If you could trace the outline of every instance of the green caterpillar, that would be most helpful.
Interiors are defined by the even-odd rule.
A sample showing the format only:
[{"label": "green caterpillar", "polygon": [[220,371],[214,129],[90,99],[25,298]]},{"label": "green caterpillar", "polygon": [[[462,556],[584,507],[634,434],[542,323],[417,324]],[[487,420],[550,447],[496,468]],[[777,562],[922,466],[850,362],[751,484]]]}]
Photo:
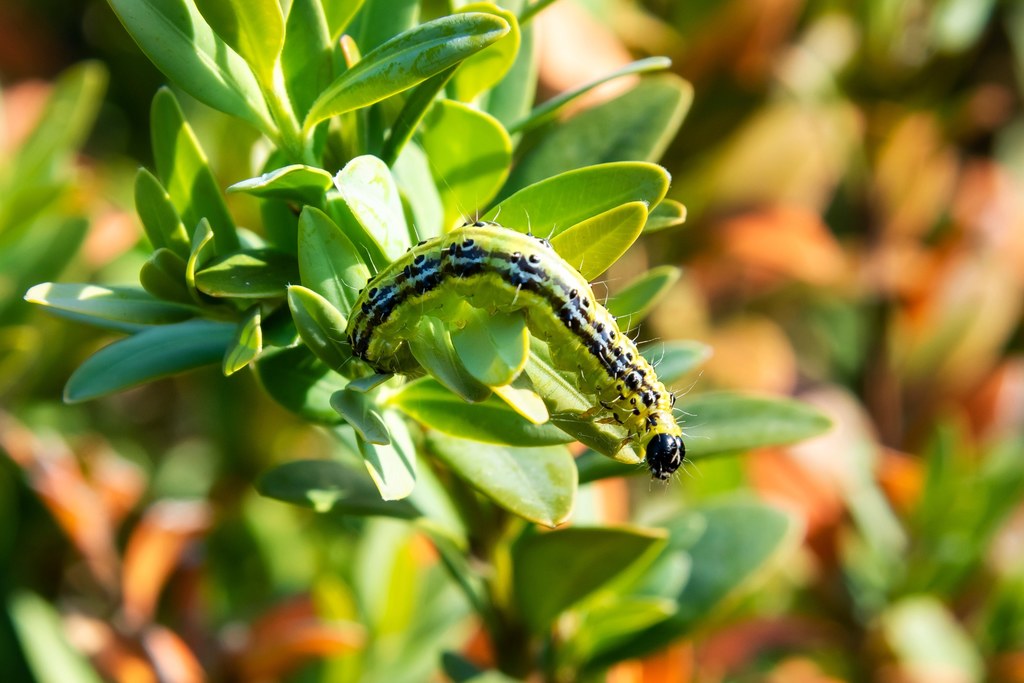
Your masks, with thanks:
[{"label": "green caterpillar", "polygon": [[633,342],[619,330],[614,317],[596,301],[588,282],[556,253],[549,242],[488,222],[475,222],[433,239],[424,241],[380,272],[360,293],[346,331],[354,354],[381,372],[406,372],[418,366],[404,342],[414,326],[408,314],[424,315],[443,306],[452,294],[480,309],[504,312],[523,311],[531,333],[549,343],[554,364],[562,370],[579,371],[589,390],[616,421],[625,426],[645,456],[652,478],[667,480],[683,462],[685,452],[680,429],[672,412],[676,397],[657,379],[654,368],[641,356]]}]

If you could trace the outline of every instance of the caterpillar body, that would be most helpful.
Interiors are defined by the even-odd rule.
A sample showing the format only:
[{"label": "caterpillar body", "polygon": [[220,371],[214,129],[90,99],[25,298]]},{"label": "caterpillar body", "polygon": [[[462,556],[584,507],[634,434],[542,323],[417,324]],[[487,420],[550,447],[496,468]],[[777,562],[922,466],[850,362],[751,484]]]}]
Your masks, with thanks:
[{"label": "caterpillar body", "polygon": [[555,366],[563,370],[579,372],[588,392],[595,394],[601,407],[625,427],[645,458],[652,477],[662,480],[668,479],[683,462],[685,451],[680,430],[672,412],[676,397],[659,381],[653,369],[626,334],[621,333],[613,316],[597,302],[588,282],[550,246],[549,241],[505,228],[496,223],[478,221],[421,243],[382,270],[361,290],[346,331],[354,354],[381,372],[407,373],[418,367],[404,341],[416,326],[409,314],[425,315],[441,309],[453,294],[479,309],[504,312],[523,311],[530,332],[549,344]]}]

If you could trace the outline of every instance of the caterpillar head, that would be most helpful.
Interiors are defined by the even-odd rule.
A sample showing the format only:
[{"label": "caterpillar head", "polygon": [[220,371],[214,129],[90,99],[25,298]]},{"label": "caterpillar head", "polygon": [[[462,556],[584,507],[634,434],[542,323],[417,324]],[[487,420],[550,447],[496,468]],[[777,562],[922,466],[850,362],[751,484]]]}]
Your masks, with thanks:
[{"label": "caterpillar head", "polygon": [[680,437],[666,433],[659,433],[648,442],[646,450],[646,459],[652,478],[666,481],[679,468],[685,458],[685,447]]}]

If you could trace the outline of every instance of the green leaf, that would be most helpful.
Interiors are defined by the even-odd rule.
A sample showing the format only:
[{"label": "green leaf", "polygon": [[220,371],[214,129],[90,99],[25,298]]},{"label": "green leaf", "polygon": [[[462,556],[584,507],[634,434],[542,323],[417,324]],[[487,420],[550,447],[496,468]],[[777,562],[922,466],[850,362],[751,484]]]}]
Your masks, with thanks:
[{"label": "green leaf", "polygon": [[293,0],[288,13],[284,46],[280,60],[286,88],[294,110],[301,121],[319,94],[333,79],[332,49],[333,45],[324,6],[320,0]]},{"label": "green leaf", "polygon": [[199,223],[193,235],[190,255],[186,262],[185,275],[185,285],[195,303],[203,304],[205,300],[197,288],[195,279],[197,271],[211,259],[214,251],[214,236],[208,221],[204,218]]},{"label": "green leaf", "polygon": [[534,27],[520,25],[520,47],[512,67],[502,80],[491,90],[486,99],[485,110],[499,120],[511,133],[510,124],[525,117],[530,110],[537,88],[537,52],[534,48]]},{"label": "green leaf", "polygon": [[332,187],[332,175],[325,170],[309,166],[296,164],[283,167],[256,177],[238,182],[228,187],[227,192],[240,192],[259,197],[266,197],[291,201],[301,204],[323,205],[325,192]]},{"label": "green leaf", "polygon": [[576,472],[571,453],[563,446],[550,446],[534,448],[521,448],[482,444],[434,432],[429,435],[430,448],[444,463],[469,484],[502,507],[519,516],[536,523],[553,527],[567,520],[572,511],[576,492]]},{"label": "green leaf", "polygon": [[273,90],[274,68],[283,46],[285,38],[285,27],[284,18],[278,0],[194,0],[200,12],[217,35],[247,62],[265,90]]},{"label": "green leaf", "polygon": [[499,220],[505,226],[524,232],[529,228],[537,235],[552,236],[587,219],[629,202],[640,201],[652,207],[664,198],[669,186],[669,177],[666,171],[658,165],[639,162],[620,162],[594,166],[567,172],[542,181],[518,191],[489,210],[484,216],[484,220]]},{"label": "green leaf", "polygon": [[36,594],[20,590],[9,597],[7,609],[26,660],[37,683],[101,683],[102,679],[91,667],[86,657],[71,646],[64,634],[64,627],[56,609]]},{"label": "green leaf", "polygon": [[568,443],[570,439],[565,433],[549,424],[539,425],[531,423],[495,396],[478,403],[467,403],[432,378],[422,378],[406,384],[387,401],[414,419],[431,428],[444,433],[486,443],[533,447]]},{"label": "green leaf", "polygon": [[394,260],[401,256],[411,245],[398,189],[387,165],[377,157],[366,155],[351,160],[335,177],[334,183],[350,211],[388,260]]},{"label": "green leaf", "polygon": [[688,456],[701,457],[743,452],[754,448],[790,444],[821,434],[832,427],[830,419],[810,405],[796,400],[776,397],[762,397],[723,392],[717,393],[701,394],[679,402],[679,406],[688,417],[688,424],[684,427]]},{"label": "green leaf", "polygon": [[475,12],[483,12],[501,17],[508,25],[510,29],[506,35],[489,46],[464,60],[460,67],[453,83],[454,94],[457,99],[466,102],[471,101],[500,82],[513,65],[520,48],[521,39],[519,26],[515,14],[505,9],[499,8],[494,2],[473,2],[458,9],[458,13]]},{"label": "green leaf", "polygon": [[404,499],[412,493],[416,483],[416,450],[406,425],[395,411],[388,411],[383,414],[383,420],[390,437],[390,445],[376,445],[357,437],[360,452],[371,476],[382,498],[387,501]]},{"label": "green leaf", "polygon": [[349,31],[364,52],[372,50],[394,36],[415,26],[420,19],[420,0],[365,0]]},{"label": "green leaf", "polygon": [[267,249],[240,251],[213,260],[206,267],[195,274],[195,282],[197,289],[211,296],[225,298],[259,299],[285,297],[289,283],[300,281],[295,256]]},{"label": "green leaf", "polygon": [[598,105],[554,126],[523,157],[512,172],[506,189],[524,187],[558,173],[595,164],[619,161],[654,161],[660,158],[675,135],[692,100],[692,86],[675,75],[667,74],[645,79],[633,89],[614,99]]},{"label": "green leaf", "polygon": [[69,403],[84,401],[199,367],[220,362],[235,333],[235,325],[203,320],[192,320],[185,322],[151,328],[109,345],[88,358],[74,371],[65,388],[64,400]]},{"label": "green leaf", "polygon": [[169,195],[157,179],[146,168],[140,168],[136,175],[135,190],[135,206],[147,236],[154,248],[167,248],[182,258],[187,258],[190,251],[190,241],[186,230]]},{"label": "green leaf", "polygon": [[262,354],[255,363],[256,374],[263,387],[272,398],[287,409],[311,421],[326,424],[338,424],[342,420],[330,405],[330,397],[337,391],[345,387],[348,380],[334,372],[325,364],[319,360],[304,346]]},{"label": "green leaf", "polygon": [[256,486],[261,495],[297,505],[308,506],[321,513],[332,512],[356,515],[377,515],[409,519],[418,518],[419,512],[407,501],[384,501],[371,480],[366,474],[339,462],[328,460],[300,460],[277,466],[263,475]]},{"label": "green leaf", "polygon": [[373,374],[350,381],[346,388],[365,393],[369,392],[393,378],[393,374]]},{"label": "green leaf", "polygon": [[474,215],[492,200],[508,177],[512,148],[511,139],[498,121],[491,116],[460,102],[449,100],[437,100],[424,119],[419,137],[420,143],[431,162],[431,167],[445,211],[444,227],[450,227],[466,217]]},{"label": "green leaf", "polygon": [[424,318],[419,324],[415,333],[408,340],[409,349],[416,361],[440,383],[467,401],[472,402],[484,401],[491,393],[490,389],[472,376],[465,368],[452,346],[449,334],[444,324],[433,318]]},{"label": "green leaf", "polygon": [[145,326],[166,324],[186,320],[197,314],[195,308],[155,299],[143,290],[127,287],[107,287],[98,285],[44,283],[32,287],[25,295],[25,300],[45,307],[51,312],[62,317],[115,330],[134,332]]},{"label": "green leaf", "polygon": [[665,198],[649,213],[646,225],[644,227],[644,233],[647,234],[675,227],[684,224],[687,216],[687,210],[685,205],[673,199]]},{"label": "green leaf", "polygon": [[140,269],[139,280],[143,288],[152,295],[164,300],[191,305],[195,303],[190,290],[186,283],[187,262],[167,248],[157,248]]},{"label": "green leaf", "polygon": [[166,75],[190,95],[212,107],[247,121],[266,133],[270,133],[274,128],[256,80],[247,64],[214,33],[190,0],[110,0],[110,5],[128,32],[151,61]]},{"label": "green leaf", "polygon": [[649,561],[652,554],[665,545],[666,534],[659,530],[616,528],[596,528],[574,527],[559,531],[528,536],[513,548],[514,586],[518,607],[533,633],[544,634],[557,616],[613,579],[638,561]]},{"label": "green leaf", "polygon": [[713,350],[709,345],[695,341],[672,341],[647,345],[640,349],[641,353],[655,368],[659,380],[667,386],[679,379],[703,363],[712,356]]},{"label": "green leaf", "polygon": [[356,431],[363,440],[376,445],[389,445],[391,441],[388,429],[381,412],[367,394],[346,388],[334,393],[330,400],[331,405]]},{"label": "green leaf", "polygon": [[370,278],[370,272],[350,240],[326,214],[314,208],[306,206],[300,216],[298,240],[299,250],[299,268],[303,284],[322,296],[344,315],[349,314],[361,290]]},{"label": "green leaf", "polygon": [[229,376],[245,367],[260,354],[263,348],[262,317],[259,305],[255,305],[247,311],[242,320],[237,326],[237,330],[233,343],[226,352],[222,363],[222,372],[225,376]]},{"label": "green leaf", "polygon": [[530,337],[523,316],[520,312],[490,315],[475,308],[467,315],[463,325],[452,330],[451,335],[452,344],[465,368],[479,381],[491,387],[507,385],[513,381],[524,368],[529,353]]},{"label": "green leaf", "polygon": [[644,202],[630,202],[583,221],[554,236],[550,242],[556,251],[588,280],[592,280],[600,275],[624,254],[640,235],[647,217],[647,208]]},{"label": "green leaf", "polygon": [[288,288],[287,300],[297,330],[303,341],[321,361],[333,370],[340,371],[352,357],[351,347],[348,343],[346,334],[347,322],[343,315],[325,299],[315,292],[304,287],[293,285]]},{"label": "green leaf", "polygon": [[970,634],[944,604],[934,596],[921,595],[904,598],[891,606],[878,618],[882,638],[900,666],[910,670],[932,671],[941,672],[952,680],[967,682],[978,682],[989,679],[985,676],[985,662]]},{"label": "green leaf", "polygon": [[666,69],[671,66],[671,60],[666,57],[657,56],[636,61],[578,87],[549,99],[529,113],[508,126],[508,130],[513,133],[520,133],[528,131],[553,120],[564,107],[576,99],[593,89],[610,81],[624,76],[633,75]]},{"label": "green leaf", "polygon": [[606,308],[618,321],[623,332],[634,327],[642,321],[658,302],[678,280],[682,271],[677,267],[665,265],[653,268],[633,280],[607,301]]},{"label": "green leaf", "polygon": [[674,601],[662,597],[626,595],[603,601],[599,605],[585,608],[580,616],[580,625],[575,637],[568,645],[574,658],[579,661],[586,661],[633,637],[636,633],[667,619],[674,615],[677,609]]},{"label": "green leaf", "polygon": [[[623,659],[638,658],[657,651],[692,632],[727,603],[749,588],[757,578],[764,575],[773,562],[797,542],[797,527],[789,516],[779,510],[760,503],[740,501],[719,503],[695,510],[675,519],[667,526],[671,537],[665,554],[687,553],[693,560],[689,579],[675,598],[677,612],[668,619],[650,628],[635,633],[631,640],[598,656],[593,664],[600,668]],[[694,525],[694,516],[699,518],[700,524]]]},{"label": "green leaf", "polygon": [[392,170],[410,215],[408,219],[414,234],[411,239],[417,241],[441,236],[444,212],[439,191],[433,179],[429,160],[418,145],[413,142],[404,146],[401,153],[393,166]]},{"label": "green leaf", "polygon": [[175,97],[167,88],[161,88],[154,97],[151,114],[151,136],[157,175],[186,227],[195,226],[203,219],[207,219],[214,234],[217,253],[224,254],[240,248],[234,224],[206,158],[191,128],[187,123]]},{"label": "green leaf", "polygon": [[459,66],[453,66],[431,77],[413,88],[406,98],[405,103],[393,123],[383,146],[380,156],[383,161],[390,166],[394,166],[395,162],[415,132],[423,118],[434,102],[438,94],[447,85]]},{"label": "green leaf", "polygon": [[304,129],[308,130],[324,119],[369,105],[410,88],[429,77],[454,65],[502,37],[510,30],[508,24],[496,16],[476,13],[445,17],[417,26],[389,40],[367,54],[355,65],[330,84],[313,105],[305,121]]}]

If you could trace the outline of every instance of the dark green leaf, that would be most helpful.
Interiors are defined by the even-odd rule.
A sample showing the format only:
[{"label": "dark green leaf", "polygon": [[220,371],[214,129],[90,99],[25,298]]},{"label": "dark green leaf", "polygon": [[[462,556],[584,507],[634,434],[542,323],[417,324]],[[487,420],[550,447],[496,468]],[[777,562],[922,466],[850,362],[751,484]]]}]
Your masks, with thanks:
[{"label": "dark green leaf", "polygon": [[228,192],[241,192],[259,197],[266,197],[292,201],[302,204],[323,205],[325,192],[332,187],[332,177],[327,171],[309,166],[295,164],[274,170],[257,177],[238,182],[228,188]]},{"label": "dark green leaf", "polygon": [[135,189],[135,206],[147,236],[154,248],[167,248],[184,259],[188,257],[190,250],[190,241],[186,230],[174,206],[170,197],[157,178],[144,168],[140,168],[136,176]]},{"label": "dark green leaf", "polygon": [[85,360],[71,376],[65,388],[64,399],[70,403],[84,401],[168,376],[220,361],[235,334],[235,325],[201,320],[191,321],[151,328],[109,345]]},{"label": "dark green leaf", "polygon": [[606,306],[610,313],[618,320],[620,328],[625,331],[634,327],[640,323],[658,302],[679,279],[681,272],[679,268],[667,265],[653,268],[632,281],[608,300]]},{"label": "dark green leaf", "polygon": [[392,125],[379,157],[388,165],[393,167],[401,152],[412,137],[423,118],[433,103],[437,95],[449,81],[459,66],[453,66],[424,81],[411,90],[401,110]]},{"label": "dark green leaf", "polygon": [[336,371],[341,371],[353,356],[345,332],[347,323],[344,317],[325,299],[313,291],[297,285],[293,285],[288,288],[288,304],[298,332],[304,342],[323,362]]},{"label": "dark green leaf", "polygon": [[209,296],[251,299],[285,297],[289,283],[299,282],[299,272],[294,256],[266,249],[233,253],[213,260],[204,268],[195,274],[196,288]]},{"label": "dark green leaf", "polygon": [[380,445],[389,445],[391,441],[387,426],[384,421],[383,415],[376,405],[366,394],[346,388],[333,394],[330,400],[331,405],[356,431],[360,437],[371,444]]},{"label": "dark green leaf", "polygon": [[713,349],[709,345],[695,341],[671,341],[667,342],[646,345],[640,349],[643,356],[654,366],[659,380],[667,386],[679,379],[709,359],[713,353]]},{"label": "dark green leaf", "polygon": [[26,300],[43,306],[53,313],[73,320],[121,331],[134,332],[145,326],[180,322],[193,317],[197,313],[195,308],[156,299],[141,289],[125,287],[106,287],[98,285],[44,283],[31,288],[25,295]]},{"label": "dark green leaf", "polygon": [[331,219],[320,210],[306,206],[300,216],[298,241],[299,247],[299,268],[303,284],[322,296],[344,315],[349,314],[359,292],[370,278],[370,272],[353,244]]},{"label": "dark green leaf", "polygon": [[287,349],[272,353],[264,353],[255,363],[256,374],[264,388],[271,397],[286,408],[314,422],[336,424],[342,422],[337,413],[330,405],[330,396],[347,385],[347,380],[334,372],[303,346]]},{"label": "dark green leaf", "polygon": [[140,270],[139,279],[140,283],[145,290],[156,297],[169,301],[191,305],[195,302],[186,283],[187,262],[174,252],[165,248],[158,248],[146,261]]},{"label": "dark green leaf", "polygon": [[409,519],[419,517],[418,511],[408,501],[383,501],[371,479],[366,474],[339,462],[327,460],[303,460],[287,463],[274,468],[262,476],[257,487],[262,495],[289,503],[311,507],[319,512],[335,511],[342,514],[365,515],[378,515]]},{"label": "dark green leaf", "polygon": [[[301,121],[319,94],[333,79],[332,41],[324,6],[320,0],[293,0],[288,14],[285,41],[281,57],[281,70],[284,75],[285,85],[295,112]],[[334,2],[330,5],[347,4]]]},{"label": "dark green leaf", "polygon": [[530,339],[523,315],[519,312],[490,314],[474,308],[451,332],[452,344],[462,363],[472,376],[484,384],[493,387],[506,385],[512,382],[524,368],[529,351]]},{"label": "dark green leaf", "polygon": [[[390,437],[390,443],[385,445],[372,444],[357,436],[358,445],[369,472],[383,500],[399,500],[407,497],[412,493],[416,483],[416,450],[405,422],[394,410],[383,413],[383,420]],[[358,396],[362,396],[355,392],[350,392]]]}]

